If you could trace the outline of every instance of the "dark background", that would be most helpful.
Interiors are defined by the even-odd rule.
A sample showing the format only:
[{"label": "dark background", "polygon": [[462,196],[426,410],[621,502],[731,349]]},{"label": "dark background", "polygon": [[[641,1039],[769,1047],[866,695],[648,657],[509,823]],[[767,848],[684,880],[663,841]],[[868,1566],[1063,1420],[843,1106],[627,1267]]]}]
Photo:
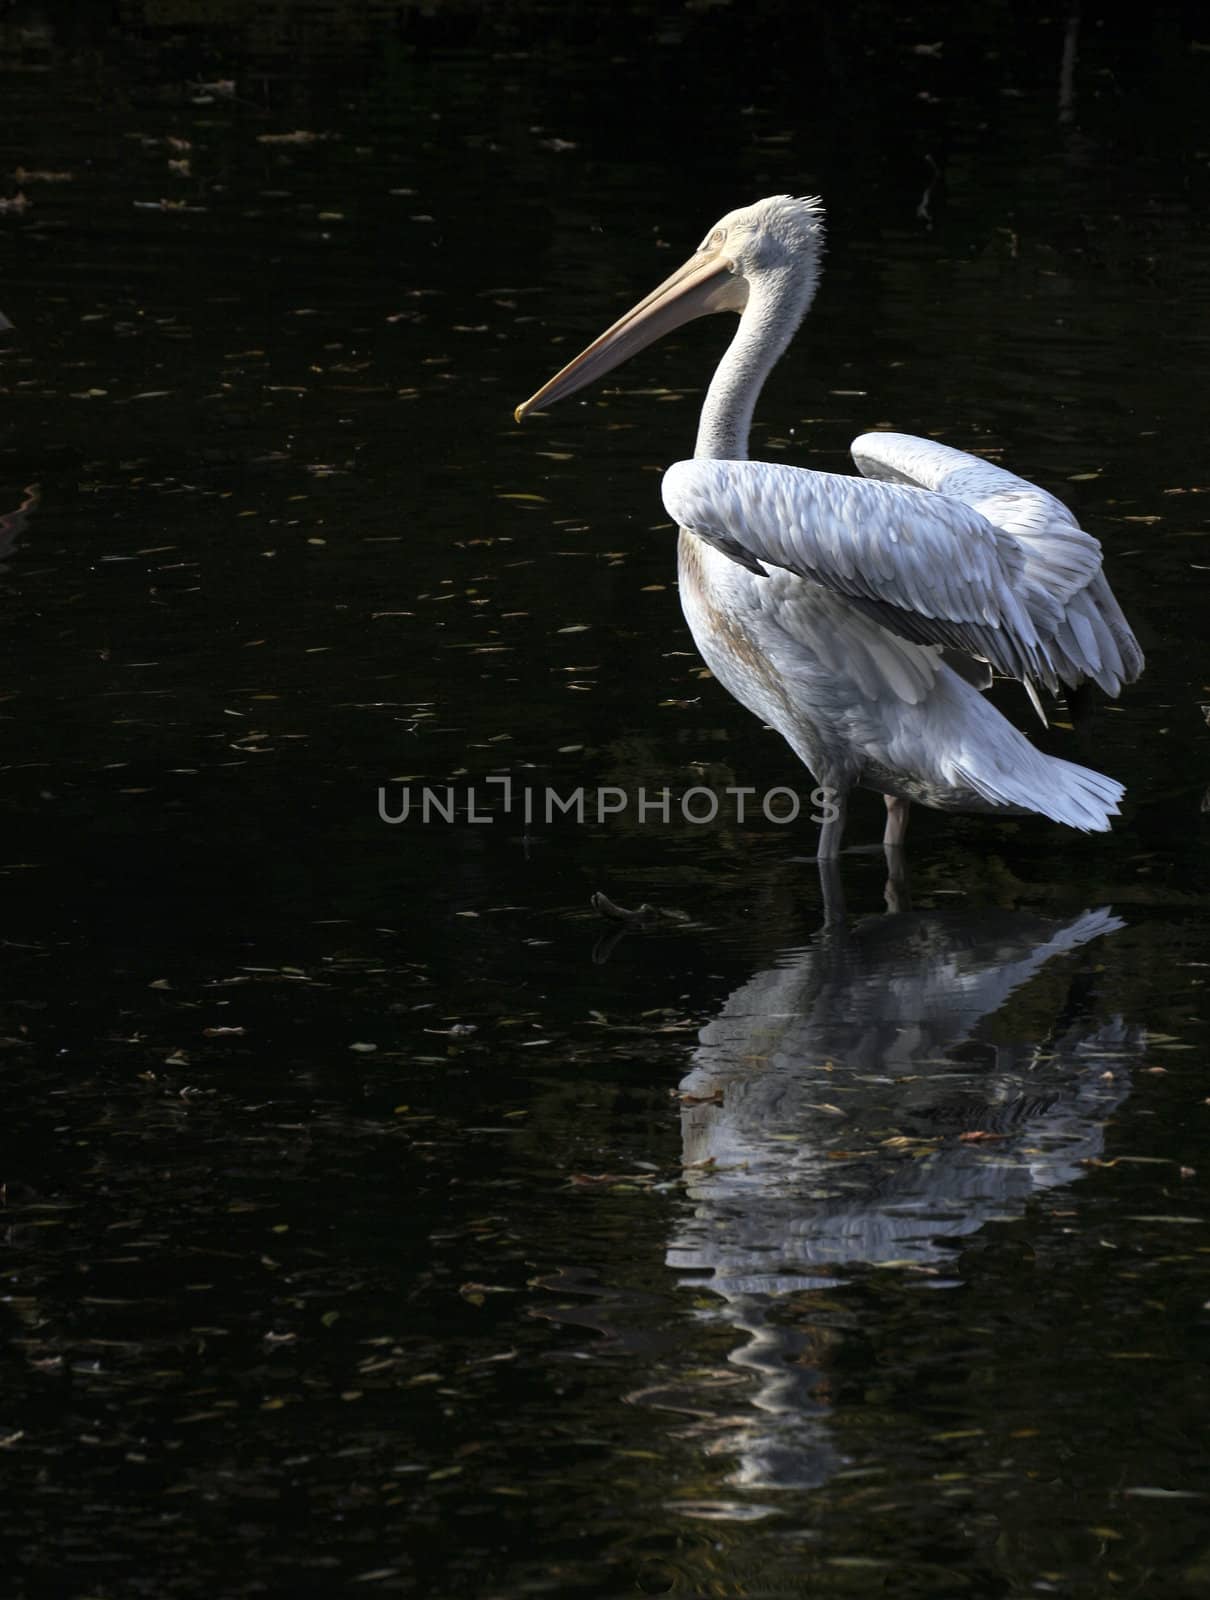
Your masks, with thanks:
[{"label": "dark background", "polygon": [[[1207,105],[1210,35],[1198,6],[1118,11],[953,6],[188,4],[0,6],[0,542],[4,1013],[7,1354],[0,1405],[14,1596],[434,1594],[1198,1595],[1210,1581],[1205,1535],[1205,736]],[[522,431],[512,407],[686,255],[719,213],[780,191],[824,196],[831,244],[817,307],[762,398],[752,453],[844,471],[851,437],[881,423],[987,454],[1065,498],[1096,536],[1149,659],[1142,682],[1039,743],[1122,778],[1129,798],[1114,834],[1087,839],[1038,822],[916,816],[910,851],[916,921],[885,927],[879,858],[845,859],[854,948],[822,942],[812,831],[757,824],[385,827],[375,813],[381,783],[670,786],[797,783],[783,747],[703,676],[679,612],[657,472],[687,450],[720,329],[699,324]],[[743,1199],[681,1174],[692,1140],[673,1099],[703,1025],[750,1006],[728,1062],[763,1061],[764,1004],[796,1019],[779,1061],[854,1072],[777,1122],[764,1175]],[[829,1170],[855,1206],[854,1247],[818,1278],[736,1292],[675,1265],[688,1227],[732,1240],[781,1205],[806,1243]],[[999,1207],[939,1158],[935,1195],[954,1242],[891,1267],[867,1243],[887,1171],[868,1151],[963,1153],[956,1130],[1002,1129],[1018,1105],[1021,1130],[981,1153],[1006,1176]],[[959,996],[1106,904],[1126,926],[1015,977],[967,1038]],[[587,900],[594,889],[679,914],[613,945]],[[814,1475],[751,1469],[772,1413]],[[770,1414],[751,1346],[771,1326],[772,1365],[804,1376]],[[835,1156],[825,1178],[790,1159],[802,1143]],[[881,831],[871,796],[850,823],[854,843]],[[800,989],[760,988],[806,960]]]}]

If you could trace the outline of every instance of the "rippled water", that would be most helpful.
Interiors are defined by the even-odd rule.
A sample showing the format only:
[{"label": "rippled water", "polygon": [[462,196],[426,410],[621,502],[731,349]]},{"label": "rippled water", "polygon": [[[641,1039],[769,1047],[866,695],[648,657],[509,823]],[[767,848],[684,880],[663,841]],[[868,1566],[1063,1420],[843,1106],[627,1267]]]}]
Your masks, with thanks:
[{"label": "rippled water", "polygon": [[[5,1351],[0,1410],[13,1596],[442,1595],[1194,1596],[1210,1589],[1207,1533],[1206,838],[1204,369],[1210,280],[1201,109],[1209,57],[1174,10],[1143,39],[990,9],[956,35],[946,12],[814,14],[810,45],[770,49],[784,9],[258,9],[127,6],[104,26],[63,5],[6,12],[0,251],[0,590],[5,636],[3,809]],[[881,422],[989,453],[1065,497],[1097,535],[1150,661],[1143,682],[1047,742],[1128,782],[1118,830],[1088,839],[1036,822],[914,816],[910,894],[885,893],[879,856],[844,858],[848,918],[825,920],[808,824],[597,821],[381,822],[378,787],[618,787],[796,783],[783,746],[704,677],[680,616],[657,472],[686,450],[720,331],[697,325],[522,431],[511,407],[683,256],[719,212],[778,189],[824,194],[832,227],[818,307],[761,402],[755,453],[844,471],[849,437]],[[666,914],[633,930],[593,911],[593,892]],[[867,795],[851,837],[878,837],[881,803]]]}]

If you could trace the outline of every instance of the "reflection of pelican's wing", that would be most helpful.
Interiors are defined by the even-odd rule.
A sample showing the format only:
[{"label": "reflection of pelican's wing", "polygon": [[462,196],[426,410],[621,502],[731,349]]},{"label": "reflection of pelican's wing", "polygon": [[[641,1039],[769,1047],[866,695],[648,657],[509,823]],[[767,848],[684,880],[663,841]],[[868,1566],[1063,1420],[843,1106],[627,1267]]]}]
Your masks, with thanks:
[{"label": "reflection of pelican's wing", "polygon": [[[682,1091],[694,1098],[683,1114],[684,1151],[693,1199],[710,1204],[747,1195],[760,1198],[751,1215],[736,1213],[726,1231],[727,1270],[715,1245],[697,1265],[748,1279],[750,1267],[767,1287],[774,1241],[787,1270],[836,1262],[933,1256],[931,1238],[971,1232],[1004,1206],[1019,1205],[1035,1185],[1069,1180],[1071,1163],[1059,1159],[1063,1142],[1099,1144],[1098,1121],[1125,1093],[1121,1078],[1102,1079],[1109,1057],[1133,1053],[1133,1041],[1118,1027],[1081,1029],[1044,1051],[1037,1045],[957,1048],[1047,961],[1123,924],[1105,909],[1060,926],[1037,917],[1001,913],[984,919],[909,914],[869,919],[838,940],[824,934],[791,965],[760,973],[731,997],[717,1020],[706,1027]],[[1045,1155],[1016,1161],[1012,1150],[1033,1138],[1039,1117],[1049,1126],[1070,1124],[1069,1140],[1055,1143],[1053,1173]],[[982,1145],[959,1137],[972,1132],[1007,1135]]]},{"label": "reflection of pelican's wing", "polygon": [[[771,1151],[759,1134],[771,1115],[778,1116],[780,1099],[801,1088],[801,1075],[814,1073],[818,1099],[828,1101],[826,1063],[893,1076],[917,1072],[919,1063],[961,1042],[1049,960],[1123,926],[1121,920],[1104,908],[1086,912],[1065,926],[1024,914],[993,913],[977,919],[913,914],[868,918],[837,940],[825,934],[782,964],[759,973],[730,997],[717,1019],[702,1030],[694,1067],[680,1086],[685,1094],[704,1099],[725,1085],[730,1113],[719,1117],[711,1106],[691,1107],[682,1122],[687,1165],[710,1158],[730,1168],[741,1162],[756,1181],[752,1163]],[[749,1133],[757,1135],[758,1149],[748,1148]],[[798,1096],[788,1115],[803,1110]]]}]

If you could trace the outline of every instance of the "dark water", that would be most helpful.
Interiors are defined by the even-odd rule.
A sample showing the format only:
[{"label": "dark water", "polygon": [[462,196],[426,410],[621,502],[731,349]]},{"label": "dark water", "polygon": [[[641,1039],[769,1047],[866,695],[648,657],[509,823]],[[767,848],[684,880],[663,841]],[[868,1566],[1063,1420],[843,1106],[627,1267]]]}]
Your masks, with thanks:
[{"label": "dark water", "polygon": [[[1205,418],[1209,55],[1193,11],[1161,10],[1126,36],[1094,14],[1029,22],[993,5],[955,32],[948,10],[688,8],[191,7],[7,9],[0,239],[0,599],[3,605],[4,1327],[0,1413],[9,1595],[72,1598],[383,1592],[438,1596],[1192,1596],[1210,1592],[1206,996],[1206,574],[1210,566]],[[1130,797],[1113,835],[922,814],[913,819],[911,904],[887,911],[878,856],[846,857],[847,925],[824,928],[809,825],[594,822],[381,823],[378,785],[587,787],[798,783],[783,747],[702,675],[679,612],[656,474],[685,450],[721,330],[701,324],[522,432],[511,407],[682,257],[723,210],[777,190],[822,192],[832,220],[829,268],[814,315],[762,401],[755,452],[843,471],[849,437],[880,422],[990,453],[1066,497],[1097,535],[1150,660],[1145,680],[1048,745],[1123,778]],[[677,913],[632,933],[597,918],[592,891]],[[867,796],[852,837],[878,837],[880,803]]]}]

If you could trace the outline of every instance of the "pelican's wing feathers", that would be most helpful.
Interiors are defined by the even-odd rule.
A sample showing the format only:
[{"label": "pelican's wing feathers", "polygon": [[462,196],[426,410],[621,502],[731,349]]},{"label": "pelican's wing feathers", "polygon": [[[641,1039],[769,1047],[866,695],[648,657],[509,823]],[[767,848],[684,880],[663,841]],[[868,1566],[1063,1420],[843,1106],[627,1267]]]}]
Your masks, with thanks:
[{"label": "pelican's wing feathers", "polygon": [[866,478],[919,488],[963,502],[1016,541],[1024,557],[1022,596],[1057,677],[1073,687],[1090,677],[1112,696],[1139,676],[1144,664],[1141,650],[1103,574],[1100,543],[1081,529],[1069,509],[1046,491],[988,461],[928,439],[888,432],[863,434],[852,443],[853,460]]},{"label": "pelican's wing feathers", "polygon": [[756,562],[781,567],[843,595],[892,632],[919,643],[948,646],[985,658],[998,670],[1014,678],[1052,680],[1054,669],[1023,598],[1025,558],[1018,541],[961,500],[917,488],[763,462],[698,459],[673,464],[662,485],[665,508],[682,525],[751,569]]}]

